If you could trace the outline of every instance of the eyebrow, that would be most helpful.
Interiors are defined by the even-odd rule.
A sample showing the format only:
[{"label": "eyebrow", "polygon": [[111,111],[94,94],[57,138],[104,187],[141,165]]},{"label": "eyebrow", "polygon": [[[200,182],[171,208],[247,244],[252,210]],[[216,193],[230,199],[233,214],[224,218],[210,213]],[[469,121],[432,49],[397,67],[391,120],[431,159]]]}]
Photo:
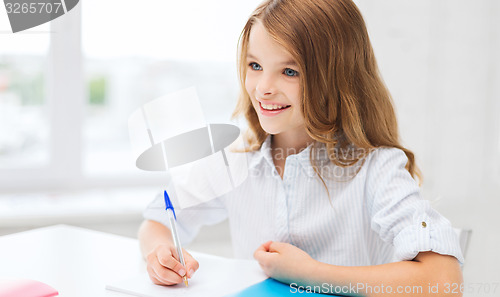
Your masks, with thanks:
[{"label": "eyebrow", "polygon": [[[293,60],[287,60],[289,61],[285,61],[281,63],[279,64],[281,65],[287,65],[298,66],[298,64]],[[254,59],[254,60],[258,60],[257,58],[250,54],[247,54],[247,58]]]}]

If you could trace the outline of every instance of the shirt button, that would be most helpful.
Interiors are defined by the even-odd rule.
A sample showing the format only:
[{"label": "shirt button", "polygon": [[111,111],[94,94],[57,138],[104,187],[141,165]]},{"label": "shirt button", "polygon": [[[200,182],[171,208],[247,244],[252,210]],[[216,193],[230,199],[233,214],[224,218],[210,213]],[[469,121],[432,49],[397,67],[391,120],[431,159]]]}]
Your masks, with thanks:
[{"label": "shirt button", "polygon": [[426,222],[424,221],[423,220],[421,224],[423,228],[426,228],[427,226]]}]

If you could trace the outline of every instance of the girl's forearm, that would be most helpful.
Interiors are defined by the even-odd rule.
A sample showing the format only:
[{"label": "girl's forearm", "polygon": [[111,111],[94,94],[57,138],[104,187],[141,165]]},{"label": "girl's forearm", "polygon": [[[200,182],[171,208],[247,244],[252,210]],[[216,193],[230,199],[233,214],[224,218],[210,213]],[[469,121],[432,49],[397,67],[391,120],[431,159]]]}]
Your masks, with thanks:
[{"label": "girl's forearm", "polygon": [[168,244],[173,245],[173,242],[170,230],[162,224],[154,221],[149,220],[145,220],[141,225],[138,232],[138,237],[140,244],[141,253],[144,258],[157,246],[163,244]]},{"label": "girl's forearm", "polygon": [[458,262],[454,257],[441,255],[430,252],[420,253],[414,261],[405,261],[372,266],[337,266],[323,263],[319,263],[316,270],[305,277],[306,281],[299,285],[306,289],[308,285],[317,286],[310,289],[322,292],[331,291],[328,293],[351,295],[356,292],[362,296],[436,296],[462,296],[460,288],[463,281],[461,272]]}]

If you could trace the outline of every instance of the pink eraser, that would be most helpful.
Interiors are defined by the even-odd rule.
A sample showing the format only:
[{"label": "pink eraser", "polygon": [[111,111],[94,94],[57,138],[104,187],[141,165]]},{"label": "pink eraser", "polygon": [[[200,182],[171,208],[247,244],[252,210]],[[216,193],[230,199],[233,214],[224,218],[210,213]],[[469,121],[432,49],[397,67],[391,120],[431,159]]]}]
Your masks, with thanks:
[{"label": "pink eraser", "polygon": [[0,297],[50,297],[59,295],[58,291],[46,284],[35,280],[0,280]]}]

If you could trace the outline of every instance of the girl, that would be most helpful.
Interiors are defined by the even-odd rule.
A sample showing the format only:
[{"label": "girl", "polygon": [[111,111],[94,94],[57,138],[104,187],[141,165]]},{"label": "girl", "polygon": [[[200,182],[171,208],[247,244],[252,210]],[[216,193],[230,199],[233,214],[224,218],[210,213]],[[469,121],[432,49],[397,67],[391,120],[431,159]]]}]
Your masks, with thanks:
[{"label": "girl", "polygon": [[[249,176],[243,184],[233,191],[200,207],[179,211],[178,216],[183,241],[191,241],[202,224],[214,224],[229,217],[235,257],[256,258],[266,274],[282,282],[311,288],[325,283],[345,288],[351,284],[361,294],[389,293],[397,297],[400,288],[408,286],[422,290],[411,295],[437,295],[427,287],[438,285],[440,295],[452,292],[451,288],[463,282],[459,263],[464,262],[457,239],[449,222],[423,200],[416,180],[419,176],[413,153],[400,145],[395,115],[390,96],[380,77],[365,25],[359,10],[351,0],[266,0],[254,11],[244,28],[239,42],[239,74],[242,88],[235,115],[243,114],[250,124],[245,138],[249,163]],[[169,285],[180,283],[184,274],[191,278],[199,265],[188,253],[185,268],[176,259],[160,195],[144,213],[146,220],[139,231],[142,253],[147,260],[149,276],[154,283]]]}]

